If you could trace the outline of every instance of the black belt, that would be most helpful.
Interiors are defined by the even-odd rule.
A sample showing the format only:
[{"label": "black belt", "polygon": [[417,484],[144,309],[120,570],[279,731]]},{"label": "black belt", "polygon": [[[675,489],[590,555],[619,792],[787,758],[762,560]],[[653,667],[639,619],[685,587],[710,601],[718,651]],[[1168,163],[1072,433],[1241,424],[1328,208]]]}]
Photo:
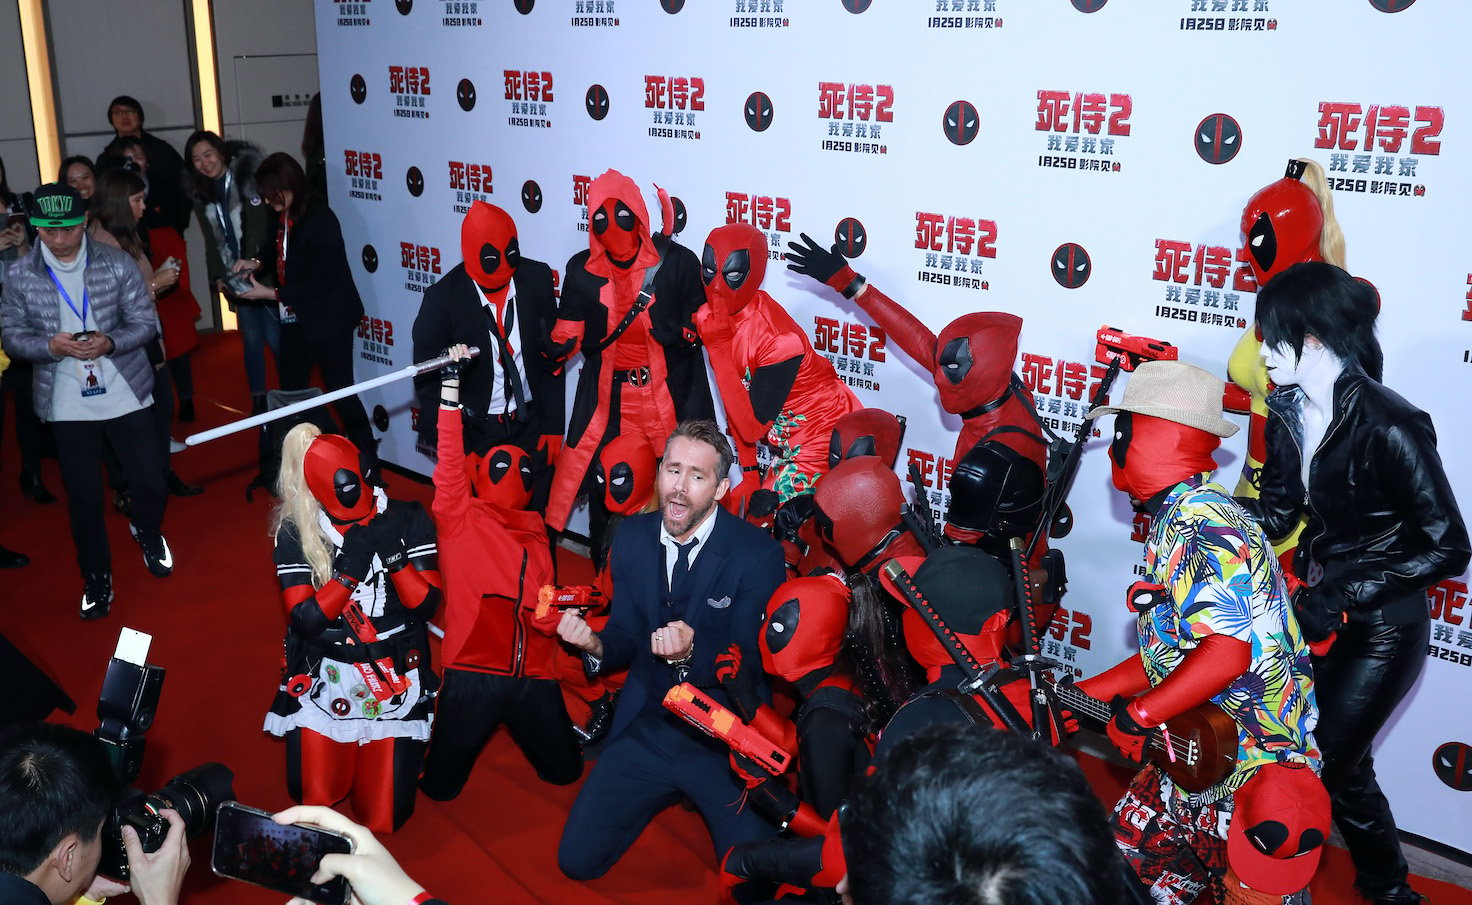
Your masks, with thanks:
[{"label": "black belt", "polygon": [[613,376],[614,383],[625,383],[632,386],[642,387],[651,383],[651,370],[647,365],[635,369],[614,371]]}]

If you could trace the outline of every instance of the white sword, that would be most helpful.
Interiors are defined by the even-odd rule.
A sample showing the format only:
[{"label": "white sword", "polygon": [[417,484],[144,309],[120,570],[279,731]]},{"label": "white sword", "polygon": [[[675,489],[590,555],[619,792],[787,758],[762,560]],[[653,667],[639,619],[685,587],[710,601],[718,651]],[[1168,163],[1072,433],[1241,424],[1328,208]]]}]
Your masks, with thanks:
[{"label": "white sword", "polygon": [[[188,436],[184,442],[191,447],[258,426],[352,395],[408,378],[440,369],[452,363],[452,356],[446,355],[407,366],[399,370],[273,410]],[[480,352],[479,348],[473,346],[468,348],[468,358],[475,358]]]}]

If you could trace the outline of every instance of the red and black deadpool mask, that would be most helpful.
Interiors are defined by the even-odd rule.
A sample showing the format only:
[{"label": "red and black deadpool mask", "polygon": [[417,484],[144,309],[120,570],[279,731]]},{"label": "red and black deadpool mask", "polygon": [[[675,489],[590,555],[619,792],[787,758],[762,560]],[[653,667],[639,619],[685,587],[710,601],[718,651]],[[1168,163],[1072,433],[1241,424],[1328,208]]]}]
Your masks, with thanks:
[{"label": "red and black deadpool mask", "polygon": [[308,447],[303,460],[304,477],[309,490],[334,523],[341,525],[364,521],[372,516],[377,509],[373,489],[365,484],[359,466],[360,453],[356,446],[340,435],[324,434],[315,438]]},{"label": "red and black deadpool mask", "polygon": [[769,674],[794,682],[815,671],[832,665],[842,645],[849,615],[850,592],[841,577],[830,575],[795,578],[781,584],[769,600],[766,610],[767,617],[759,638],[763,668]]},{"label": "red and black deadpool mask", "polygon": [[500,508],[511,510],[524,510],[531,501],[533,476],[531,456],[523,449],[509,444],[490,448],[483,456],[466,455],[466,466],[475,496]]},{"label": "red and black deadpool mask", "polygon": [[[897,560],[941,621],[959,638],[965,648],[982,664],[999,660],[1011,614],[1011,579],[1006,569],[994,558],[972,547],[942,547],[922,560],[918,557],[902,557]],[[901,618],[906,647],[934,682],[941,667],[955,664],[954,659],[921,615],[913,607],[907,606]],[[880,578],[887,591],[897,599],[907,600],[886,574]]]},{"label": "red and black deadpool mask", "polygon": [[648,213],[641,194],[633,181],[618,171],[608,170],[593,181],[589,187],[588,202],[591,243],[601,247],[614,262],[627,267],[650,238]]},{"label": "red and black deadpool mask", "polygon": [[1007,392],[1017,352],[1022,319],[1014,315],[1001,312],[978,312],[961,316],[945,327],[937,339],[936,366],[933,376],[943,409],[954,414],[963,414],[998,400]]},{"label": "red and black deadpool mask", "polygon": [[596,480],[603,493],[606,506],[610,512],[625,515],[639,512],[649,501],[654,490],[657,468],[657,459],[653,449],[643,437],[632,434],[620,434],[603,447],[594,466]]},{"label": "red and black deadpool mask", "polygon": [[[1324,222],[1323,209],[1313,191],[1299,180],[1298,175],[1289,175],[1259,190],[1248,202],[1242,214],[1241,229],[1249,254],[1249,261],[1259,287],[1265,286],[1271,278],[1296,263],[1322,260],[1320,243]],[[1302,165],[1297,161],[1291,161],[1289,170],[1291,174],[1302,174]]]},{"label": "red and black deadpool mask", "polygon": [[859,456],[876,456],[892,469],[895,465],[905,429],[905,419],[880,409],[866,408],[845,413],[836,422],[830,439],[829,468],[836,467],[841,461]]},{"label": "red and black deadpool mask", "polygon": [[842,461],[818,482],[814,494],[814,522],[820,535],[846,567],[864,570],[909,534],[902,521],[902,510],[905,501],[898,476],[877,457],[865,456]]},{"label": "red and black deadpool mask", "polygon": [[1042,469],[1032,460],[996,439],[985,439],[974,446],[954,467],[950,481],[951,498],[946,520],[947,526],[981,533],[986,536],[988,552],[1002,552],[1011,538],[1028,536],[1036,527],[1041,513],[1045,481]]},{"label": "red and black deadpool mask", "polygon": [[702,278],[707,298],[717,308],[723,307],[733,313],[744,309],[759,289],[764,279],[767,261],[767,244],[765,235],[748,223],[736,223],[716,228],[709,234],[702,257]]},{"label": "red and black deadpool mask", "polygon": [[1190,476],[1214,470],[1216,465],[1212,455],[1220,445],[1220,438],[1213,434],[1169,420],[1135,412],[1116,412],[1114,422],[1114,432],[1109,451],[1114,486],[1139,501],[1145,502]]},{"label": "red and black deadpool mask", "polygon": [[481,288],[494,292],[504,289],[509,283],[520,261],[519,243],[515,224],[510,215],[500,208],[483,201],[475,201],[461,223],[461,250],[467,273]]}]

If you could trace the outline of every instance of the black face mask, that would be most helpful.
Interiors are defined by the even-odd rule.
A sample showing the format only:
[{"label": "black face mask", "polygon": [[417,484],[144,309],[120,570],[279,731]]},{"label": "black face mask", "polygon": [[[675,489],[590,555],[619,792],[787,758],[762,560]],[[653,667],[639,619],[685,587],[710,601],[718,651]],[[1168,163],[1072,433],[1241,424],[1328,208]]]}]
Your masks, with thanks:
[{"label": "black face mask", "polygon": [[742,248],[734,251],[728,256],[723,266],[722,271],[726,285],[733,290],[739,289],[745,282],[751,271],[750,255],[747,249]]},{"label": "black face mask", "polygon": [[796,598],[792,598],[780,605],[770,616],[764,629],[768,650],[774,654],[781,652],[794,637],[798,628],[800,617],[800,601]]},{"label": "black face mask", "polygon": [[[630,208],[620,201],[615,201],[613,212],[613,224],[625,232],[632,232],[636,229],[637,219]],[[593,214],[593,231],[598,235],[603,235],[609,227],[610,222],[605,209],[601,208]]]},{"label": "black face mask", "polygon": [[[609,488],[608,492],[615,502],[621,505],[627,502],[632,495],[634,484],[634,476],[632,466],[626,462],[618,462],[613,467],[607,478]],[[602,466],[599,462],[599,473],[602,477]]]},{"label": "black face mask", "polygon": [[362,484],[360,476],[356,473],[347,469],[339,469],[334,473],[333,480],[334,489],[338,501],[344,509],[351,510],[357,506],[362,493]]},{"label": "black face mask", "polygon": [[1260,213],[1254,222],[1247,237],[1248,248],[1260,270],[1267,271],[1271,269],[1276,259],[1277,253],[1276,235],[1270,218],[1267,213]]},{"label": "black face mask", "polygon": [[1132,412],[1116,412],[1114,422],[1114,434],[1109,449],[1109,455],[1112,461],[1121,469],[1126,468],[1126,458],[1132,435]]},{"label": "black face mask", "polygon": [[498,248],[490,243],[484,243],[480,250],[480,264],[483,271],[486,275],[494,274],[500,266],[501,252]]},{"label": "black face mask", "polygon": [[956,337],[947,342],[939,357],[939,363],[942,367],[944,376],[951,385],[959,386],[969,373],[974,363],[970,347],[969,337]]}]

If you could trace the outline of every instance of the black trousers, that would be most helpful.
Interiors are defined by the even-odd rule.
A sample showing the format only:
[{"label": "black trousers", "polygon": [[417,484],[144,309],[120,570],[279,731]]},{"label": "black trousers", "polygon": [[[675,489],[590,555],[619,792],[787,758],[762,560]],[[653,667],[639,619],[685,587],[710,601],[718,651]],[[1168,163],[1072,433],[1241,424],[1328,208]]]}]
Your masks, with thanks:
[{"label": "black trousers", "polygon": [[5,395],[14,393],[15,433],[21,456],[21,472],[23,477],[39,475],[44,439],[44,425],[36,415],[32,393],[33,381],[33,367],[31,363],[13,359],[0,382],[0,432],[3,438]]},{"label": "black trousers", "polygon": [[[150,409],[154,440],[158,447],[162,472],[165,478],[172,469],[170,464],[172,423],[175,410],[174,386],[170,369],[165,367],[154,369],[155,381],[153,396],[153,403]],[[106,470],[108,485],[116,491],[126,490],[130,486],[121,465],[118,453],[110,442],[103,446],[103,459]]]},{"label": "black trousers", "polygon": [[481,751],[502,723],[542,780],[559,785],[571,784],[581,776],[583,766],[581,749],[567,713],[559,685],[555,680],[493,675],[460,669],[446,669],[438,696],[434,728],[420,788],[433,800],[450,800],[459,795]]},{"label": "black trousers", "polygon": [[[308,388],[313,365],[319,368],[325,388],[330,391],[355,383],[353,331],[349,330],[321,341],[315,341],[306,336],[298,324],[287,324],[281,326],[281,350],[278,367],[282,390],[298,390]],[[360,450],[363,469],[377,466],[376,441],[366,412],[360,397],[349,396],[332,403],[347,437]]]},{"label": "black trousers", "polygon": [[1333,815],[1354,862],[1358,878],[1357,885],[1370,894],[1393,893],[1406,885],[1408,871],[1391,808],[1377,781],[1370,748],[1375,737],[1424,667],[1430,631],[1429,620],[1413,625],[1389,625],[1377,611],[1351,613],[1355,619],[1343,628],[1327,656],[1313,658],[1315,692],[1321,717],[1315,734],[1324,758],[1323,779],[1331,797]]},{"label": "black trousers", "polygon": [[[132,524],[141,531],[159,531],[161,527],[167,497],[164,481],[164,466],[159,457],[155,423],[151,411],[146,408],[121,417],[103,421],[59,421],[53,423],[63,483],[66,492],[71,532],[77,551],[78,564],[83,574],[111,571],[110,549],[104,518],[104,487],[102,461],[104,444],[110,445],[117,454],[123,474],[132,494]],[[125,383],[119,381],[119,386],[108,391],[132,392]]]},{"label": "black trousers", "polygon": [[729,767],[729,753],[722,745],[694,735],[695,730],[673,724],[674,716],[641,712],[629,727],[608,743],[582,787],[568,817],[558,851],[559,868],[571,879],[582,881],[603,876],[629,848],[658,812],[687,797],[694,803],[712,836],[717,862],[736,844],[772,838],[778,829],[745,803],[745,786]]}]

